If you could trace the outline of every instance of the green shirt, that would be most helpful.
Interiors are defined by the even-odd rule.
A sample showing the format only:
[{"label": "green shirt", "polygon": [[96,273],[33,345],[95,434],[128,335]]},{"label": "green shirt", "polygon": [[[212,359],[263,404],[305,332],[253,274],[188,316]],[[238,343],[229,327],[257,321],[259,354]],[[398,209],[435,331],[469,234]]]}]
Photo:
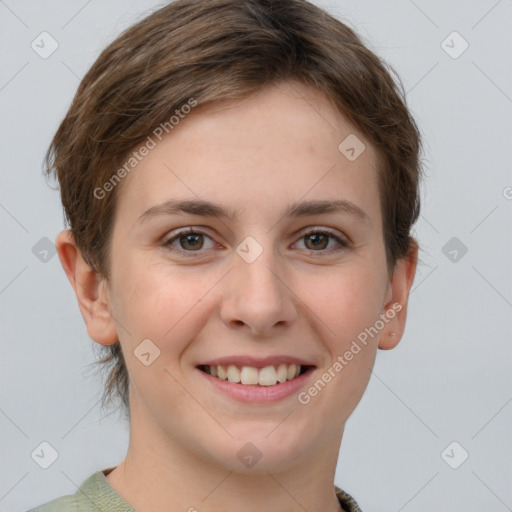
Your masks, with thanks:
[{"label": "green shirt", "polygon": [[[107,480],[106,475],[115,468],[110,468],[96,472],[86,479],[75,494],[61,497],[40,506],[32,509],[26,512],[136,512],[114,489]],[[361,512],[361,510],[356,502],[351,496],[335,486],[336,495],[343,509],[347,512]]]}]

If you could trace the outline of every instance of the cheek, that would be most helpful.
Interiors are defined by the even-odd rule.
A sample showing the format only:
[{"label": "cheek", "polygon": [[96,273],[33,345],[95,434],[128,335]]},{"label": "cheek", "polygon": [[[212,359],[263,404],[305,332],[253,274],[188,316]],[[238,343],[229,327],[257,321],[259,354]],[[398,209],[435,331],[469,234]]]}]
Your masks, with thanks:
[{"label": "cheek", "polygon": [[[197,320],[201,300],[208,288],[207,284],[196,278],[191,281],[190,272],[186,274],[175,270],[171,271],[162,264],[152,264],[147,262],[123,267],[123,272],[118,273],[116,295],[118,299],[118,305],[119,323],[126,327],[125,332],[119,332],[131,346],[136,345],[144,339],[149,338],[164,352],[171,350],[175,352],[181,350],[179,344],[181,339],[187,338],[183,336],[183,330],[189,326],[191,317]],[[197,321],[194,324],[195,328],[201,328]]]},{"label": "cheek", "polygon": [[324,339],[332,340],[330,344],[333,349],[342,350],[350,340],[357,337],[359,333],[376,321],[381,311],[385,288],[385,283],[381,274],[374,266],[357,266],[335,269],[330,269],[329,273],[320,278],[308,279],[303,284],[306,298],[304,301],[312,312],[316,314],[325,333]]},{"label": "cheek", "polygon": [[[157,407],[168,401],[170,392],[173,396],[175,410],[179,409],[182,400],[186,402],[187,394],[178,386],[173,386],[174,378],[181,379],[180,359],[191,340],[203,328],[203,324],[207,319],[201,299],[205,292],[200,282],[188,279],[176,272],[171,273],[160,266],[161,265],[146,265],[144,272],[133,271],[123,280],[119,280],[119,286],[116,291],[119,302],[119,324],[124,327],[118,330],[132,385],[145,400]],[[149,357],[144,362],[144,353],[150,353]]]},{"label": "cheek", "polygon": [[307,305],[314,313],[313,317],[319,319],[315,323],[319,330],[318,335],[328,353],[328,359],[322,372],[318,377],[314,389],[310,388],[312,399],[317,401],[317,405],[328,410],[326,414],[332,417],[336,425],[343,416],[345,420],[360,400],[368,384],[375,359],[379,335],[368,336],[369,328],[374,326],[382,311],[385,283],[384,275],[379,266],[368,263],[368,265],[360,265],[332,270],[321,282],[317,279],[310,281]]}]

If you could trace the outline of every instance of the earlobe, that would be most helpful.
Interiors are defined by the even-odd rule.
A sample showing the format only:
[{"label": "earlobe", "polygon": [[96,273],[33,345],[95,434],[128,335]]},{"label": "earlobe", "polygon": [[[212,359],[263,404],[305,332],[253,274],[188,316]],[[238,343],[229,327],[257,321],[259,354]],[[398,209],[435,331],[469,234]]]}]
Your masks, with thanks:
[{"label": "earlobe", "polygon": [[56,245],[60,261],[77,297],[79,307],[87,328],[89,336],[98,343],[105,345],[109,345],[118,341],[116,326],[111,313],[110,299],[106,280],[97,274],[86,262],[77,246],[70,230],[64,230],[57,236]]},{"label": "earlobe", "polygon": [[418,256],[418,245],[413,239],[408,253],[406,257],[397,261],[390,284],[390,289],[384,310],[384,314],[388,320],[380,335],[378,349],[387,350],[394,348],[399,342],[405,329],[408,301],[410,290],[414,279],[417,266]]}]

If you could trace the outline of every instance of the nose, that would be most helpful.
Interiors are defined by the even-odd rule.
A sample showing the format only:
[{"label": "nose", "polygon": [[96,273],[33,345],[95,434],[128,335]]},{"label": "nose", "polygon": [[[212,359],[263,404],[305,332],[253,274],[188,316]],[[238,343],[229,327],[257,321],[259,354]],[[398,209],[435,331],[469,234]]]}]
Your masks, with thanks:
[{"label": "nose", "polygon": [[266,249],[254,261],[249,262],[235,253],[232,269],[223,281],[224,290],[220,313],[222,321],[231,329],[240,329],[259,337],[271,337],[294,322],[298,315],[296,306],[298,299],[287,279],[288,274],[284,268],[274,256],[273,251]]}]

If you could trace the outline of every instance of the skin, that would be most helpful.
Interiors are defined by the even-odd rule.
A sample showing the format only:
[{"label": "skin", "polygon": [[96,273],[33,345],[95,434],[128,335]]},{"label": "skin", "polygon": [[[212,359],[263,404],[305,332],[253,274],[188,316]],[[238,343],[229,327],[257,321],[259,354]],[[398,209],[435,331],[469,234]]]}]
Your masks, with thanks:
[{"label": "skin", "polygon": [[[370,142],[341,115],[324,95],[299,83],[287,82],[267,87],[248,99],[197,107],[139,163],[120,185],[110,256],[112,271],[108,281],[95,273],[86,265],[68,230],[57,237],[58,255],[76,294],[90,337],[99,344],[121,343],[130,376],[131,431],[127,457],[106,478],[114,489],[138,512],[178,510],[225,511],[341,511],[332,486],[345,423],[360,400],[369,381],[377,349],[391,349],[399,342],[405,327],[408,296],[416,270],[417,246],[389,274],[386,261],[376,168],[377,155]],[[299,403],[295,395],[274,404],[243,404],[207,386],[195,366],[210,359],[231,355],[293,355],[310,361],[317,367],[303,389],[307,389],[350,347],[353,340],[397,303],[403,308],[306,406]],[[239,213],[233,220],[186,214],[163,215],[139,221],[141,213],[169,199],[209,199]],[[298,200],[341,199],[354,203],[368,215],[368,222],[343,212],[288,219],[283,217],[286,206]],[[366,145],[365,151],[352,163],[337,148],[349,134],[356,134]],[[150,339],[161,350],[158,358],[145,367],[133,353],[143,339]],[[248,263],[235,252],[238,245],[250,235],[264,250],[254,262]],[[235,454],[248,442],[255,444],[263,456],[251,469],[244,466]],[[174,238],[174,252],[164,245],[178,229],[192,226],[207,235],[191,242]],[[340,246],[333,237],[313,245],[315,228],[329,229],[350,244],[337,252],[330,250]]]}]

